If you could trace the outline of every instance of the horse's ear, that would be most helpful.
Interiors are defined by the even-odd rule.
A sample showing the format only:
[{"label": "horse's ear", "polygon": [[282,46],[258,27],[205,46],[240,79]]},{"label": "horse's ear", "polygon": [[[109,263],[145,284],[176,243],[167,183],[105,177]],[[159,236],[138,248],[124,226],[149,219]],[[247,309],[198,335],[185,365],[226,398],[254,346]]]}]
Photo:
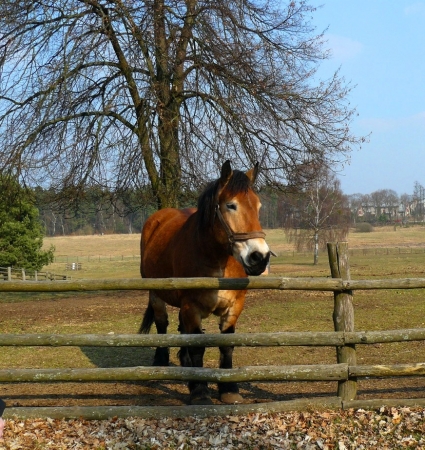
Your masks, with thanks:
[{"label": "horse's ear", "polygon": [[227,160],[223,165],[221,169],[220,182],[220,186],[223,188],[227,184],[231,177],[233,173],[231,166],[230,160]]},{"label": "horse's ear", "polygon": [[256,180],[258,174],[259,166],[259,162],[257,162],[253,168],[246,172],[247,177],[250,179],[252,185],[253,184],[254,184]]}]

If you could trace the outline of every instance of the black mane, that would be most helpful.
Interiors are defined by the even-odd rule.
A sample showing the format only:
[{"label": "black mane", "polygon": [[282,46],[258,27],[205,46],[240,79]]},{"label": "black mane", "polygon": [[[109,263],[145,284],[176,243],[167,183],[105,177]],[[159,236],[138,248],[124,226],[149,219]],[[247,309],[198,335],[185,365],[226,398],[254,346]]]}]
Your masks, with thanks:
[{"label": "black mane", "polygon": [[[207,184],[206,188],[198,198],[198,229],[206,229],[212,226],[214,222],[215,210],[218,199],[219,179],[218,179]],[[251,182],[250,180],[243,171],[234,170],[232,176],[227,184],[225,188],[229,193],[230,196],[234,196],[240,192],[246,193],[251,187]]]}]

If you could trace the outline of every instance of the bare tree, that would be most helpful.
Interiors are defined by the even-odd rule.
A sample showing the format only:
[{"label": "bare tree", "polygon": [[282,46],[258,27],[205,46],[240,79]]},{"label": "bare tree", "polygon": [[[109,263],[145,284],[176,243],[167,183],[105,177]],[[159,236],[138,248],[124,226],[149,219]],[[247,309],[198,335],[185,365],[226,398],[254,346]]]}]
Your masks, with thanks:
[{"label": "bare tree", "polygon": [[332,172],[323,167],[315,181],[302,192],[292,196],[291,207],[292,215],[286,223],[287,234],[290,240],[295,243],[298,250],[306,249],[313,250],[314,264],[318,264],[319,250],[326,248],[326,243],[341,240],[347,236],[350,224],[350,211],[347,197],[343,195],[339,181]]},{"label": "bare tree", "polygon": [[358,214],[362,207],[365,203],[365,197],[363,194],[357,193],[356,194],[352,194],[347,197],[351,214],[351,215],[354,225],[356,222]]},{"label": "bare tree", "polygon": [[327,58],[322,34],[316,34],[309,20],[314,9],[304,1],[289,1],[283,6],[264,0],[245,1],[151,0],[25,0],[0,2],[0,129],[3,137],[0,153],[0,169],[13,171],[28,183],[49,187],[61,197],[77,201],[88,185],[115,192],[134,186],[149,186],[160,207],[178,205],[181,189],[192,188],[226,158],[235,159],[240,167],[259,160],[269,181],[287,185],[305,179],[302,167],[335,164],[346,159],[353,146],[359,146],[364,139],[352,136],[349,126],[354,113],[346,101],[350,87],[337,73],[328,80],[317,81],[316,71],[321,60]]},{"label": "bare tree", "polygon": [[412,199],[414,204],[413,213],[415,217],[415,220],[425,222],[425,188],[420,183],[416,181],[414,185],[414,191]]},{"label": "bare tree", "polygon": [[393,213],[396,214],[398,210],[399,202],[399,198],[397,194],[394,190],[388,189],[381,189],[371,193],[370,196],[371,205],[375,208],[376,216],[377,220],[391,220]]}]

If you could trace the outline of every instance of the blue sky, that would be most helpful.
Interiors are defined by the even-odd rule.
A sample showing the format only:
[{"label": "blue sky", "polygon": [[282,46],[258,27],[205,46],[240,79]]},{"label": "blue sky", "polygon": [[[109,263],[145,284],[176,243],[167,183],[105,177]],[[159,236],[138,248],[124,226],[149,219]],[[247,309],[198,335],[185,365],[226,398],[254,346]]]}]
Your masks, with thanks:
[{"label": "blue sky", "polygon": [[340,67],[342,77],[356,86],[349,98],[351,105],[355,107],[359,115],[354,119],[351,130],[357,135],[371,134],[369,142],[351,153],[351,161],[339,175],[343,192],[347,194],[361,193],[367,194],[380,189],[391,189],[400,194],[412,194],[415,181],[425,186],[425,1],[389,0],[310,0],[312,6],[321,6],[312,17],[312,23],[318,32],[326,29],[327,47],[332,50],[332,58],[321,65],[320,73],[326,76]]}]

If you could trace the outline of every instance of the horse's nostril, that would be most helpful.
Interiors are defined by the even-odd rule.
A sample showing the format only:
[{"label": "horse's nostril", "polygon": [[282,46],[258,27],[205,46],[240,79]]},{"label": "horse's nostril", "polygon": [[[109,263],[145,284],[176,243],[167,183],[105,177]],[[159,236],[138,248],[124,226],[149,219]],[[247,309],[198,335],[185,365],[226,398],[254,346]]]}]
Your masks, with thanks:
[{"label": "horse's nostril", "polygon": [[251,253],[250,258],[253,264],[257,264],[261,262],[263,260],[263,256],[260,252],[256,251],[255,251]]}]

